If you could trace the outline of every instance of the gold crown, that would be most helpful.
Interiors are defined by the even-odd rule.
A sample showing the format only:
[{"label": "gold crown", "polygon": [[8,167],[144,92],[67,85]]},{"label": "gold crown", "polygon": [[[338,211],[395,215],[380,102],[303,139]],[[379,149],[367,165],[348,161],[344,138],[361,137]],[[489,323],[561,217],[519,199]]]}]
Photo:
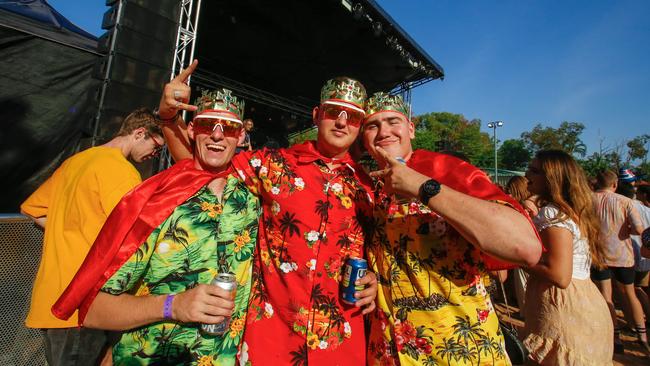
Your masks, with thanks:
[{"label": "gold crown", "polygon": [[367,117],[373,114],[383,111],[395,111],[403,114],[408,119],[410,114],[409,112],[410,108],[403,100],[400,95],[396,95],[392,96],[386,93],[382,92],[377,92],[372,95],[368,100],[365,110]]},{"label": "gold crown", "polygon": [[329,100],[337,100],[346,102],[354,105],[359,108],[363,109],[367,95],[365,87],[357,80],[347,77],[337,77],[326,81],[321,90],[320,99],[321,104]]},{"label": "gold crown", "polygon": [[238,100],[236,96],[233,96],[231,90],[223,88],[219,88],[211,91],[206,90],[202,90],[202,95],[194,101],[198,108],[194,116],[197,117],[204,113],[216,111],[225,112],[229,112],[237,116],[239,123],[243,119],[244,107],[245,104],[243,100]]}]

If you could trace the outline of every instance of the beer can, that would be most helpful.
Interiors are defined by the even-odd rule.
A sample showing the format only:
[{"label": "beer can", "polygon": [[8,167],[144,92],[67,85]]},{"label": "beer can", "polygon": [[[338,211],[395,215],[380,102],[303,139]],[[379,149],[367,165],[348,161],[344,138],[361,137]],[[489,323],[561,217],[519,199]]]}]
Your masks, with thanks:
[{"label": "beer can", "polygon": [[[211,282],[211,285],[217,286],[227,291],[231,292],[235,291],[237,286],[235,274],[225,273],[218,273]],[[202,324],[201,329],[202,333],[212,336],[220,336],[227,332],[229,328],[230,324],[230,317],[226,317],[222,322],[215,324]]]},{"label": "beer can", "polygon": [[355,281],[363,277],[364,277],[367,271],[367,262],[365,259],[355,258],[348,258],[344,267],[344,272],[341,285],[342,301],[348,304],[354,304],[357,300],[354,296],[355,292],[363,290],[365,286],[355,286]]}]

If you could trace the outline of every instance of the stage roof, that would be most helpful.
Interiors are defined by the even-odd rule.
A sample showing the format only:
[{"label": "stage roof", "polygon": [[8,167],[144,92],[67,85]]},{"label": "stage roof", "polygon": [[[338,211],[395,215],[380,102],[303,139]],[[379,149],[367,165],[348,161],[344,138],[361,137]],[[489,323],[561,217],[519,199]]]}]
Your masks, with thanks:
[{"label": "stage roof", "polygon": [[86,50],[91,52],[96,53],[97,43],[97,38],[91,34],[83,30],[72,23],[54,9],[44,0],[34,0],[30,1],[22,1],[0,2],[0,25],[56,42],[69,46]]},{"label": "stage roof", "polygon": [[318,103],[320,88],[325,80],[335,76],[344,75],[358,79],[365,85],[369,93],[381,90],[387,91],[399,89],[402,83],[410,82],[414,85],[444,77],[444,70],[414,42],[379,5],[371,0],[358,1],[336,0],[307,1],[301,0],[275,1],[257,0],[215,0],[203,1],[199,21],[195,56],[199,61],[198,80],[218,75],[294,101],[310,108]]}]

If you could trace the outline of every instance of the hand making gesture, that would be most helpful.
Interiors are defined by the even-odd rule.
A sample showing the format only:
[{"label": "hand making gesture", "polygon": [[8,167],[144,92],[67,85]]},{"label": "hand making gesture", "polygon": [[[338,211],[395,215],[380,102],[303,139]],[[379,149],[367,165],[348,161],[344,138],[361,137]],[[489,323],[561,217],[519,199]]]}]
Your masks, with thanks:
[{"label": "hand making gesture", "polygon": [[375,149],[380,153],[382,161],[379,162],[384,168],[370,173],[371,176],[383,179],[383,188],[386,193],[391,194],[396,194],[410,198],[417,198],[419,194],[419,189],[422,184],[430,178],[408,167],[391,156],[380,146]]},{"label": "hand making gesture", "polygon": [[193,105],[189,104],[191,93],[191,89],[187,83],[189,78],[196,68],[198,64],[198,60],[194,60],[187,68],[183,70],[174,78],[168,83],[164,87],[158,110],[159,118],[163,121],[175,121],[178,115],[181,110],[194,111],[198,108]]}]

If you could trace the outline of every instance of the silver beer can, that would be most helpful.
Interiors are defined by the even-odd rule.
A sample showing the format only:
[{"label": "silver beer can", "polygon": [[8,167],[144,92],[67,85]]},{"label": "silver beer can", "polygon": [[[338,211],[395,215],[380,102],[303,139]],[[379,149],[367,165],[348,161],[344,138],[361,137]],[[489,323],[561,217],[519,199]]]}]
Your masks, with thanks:
[{"label": "silver beer can", "polygon": [[[211,283],[211,285],[217,286],[227,291],[231,292],[235,291],[237,286],[235,274],[225,273],[218,273],[214,278]],[[222,322],[215,324],[201,324],[201,333],[212,336],[220,336],[224,334],[229,328],[230,324],[230,317],[226,317]]]}]

